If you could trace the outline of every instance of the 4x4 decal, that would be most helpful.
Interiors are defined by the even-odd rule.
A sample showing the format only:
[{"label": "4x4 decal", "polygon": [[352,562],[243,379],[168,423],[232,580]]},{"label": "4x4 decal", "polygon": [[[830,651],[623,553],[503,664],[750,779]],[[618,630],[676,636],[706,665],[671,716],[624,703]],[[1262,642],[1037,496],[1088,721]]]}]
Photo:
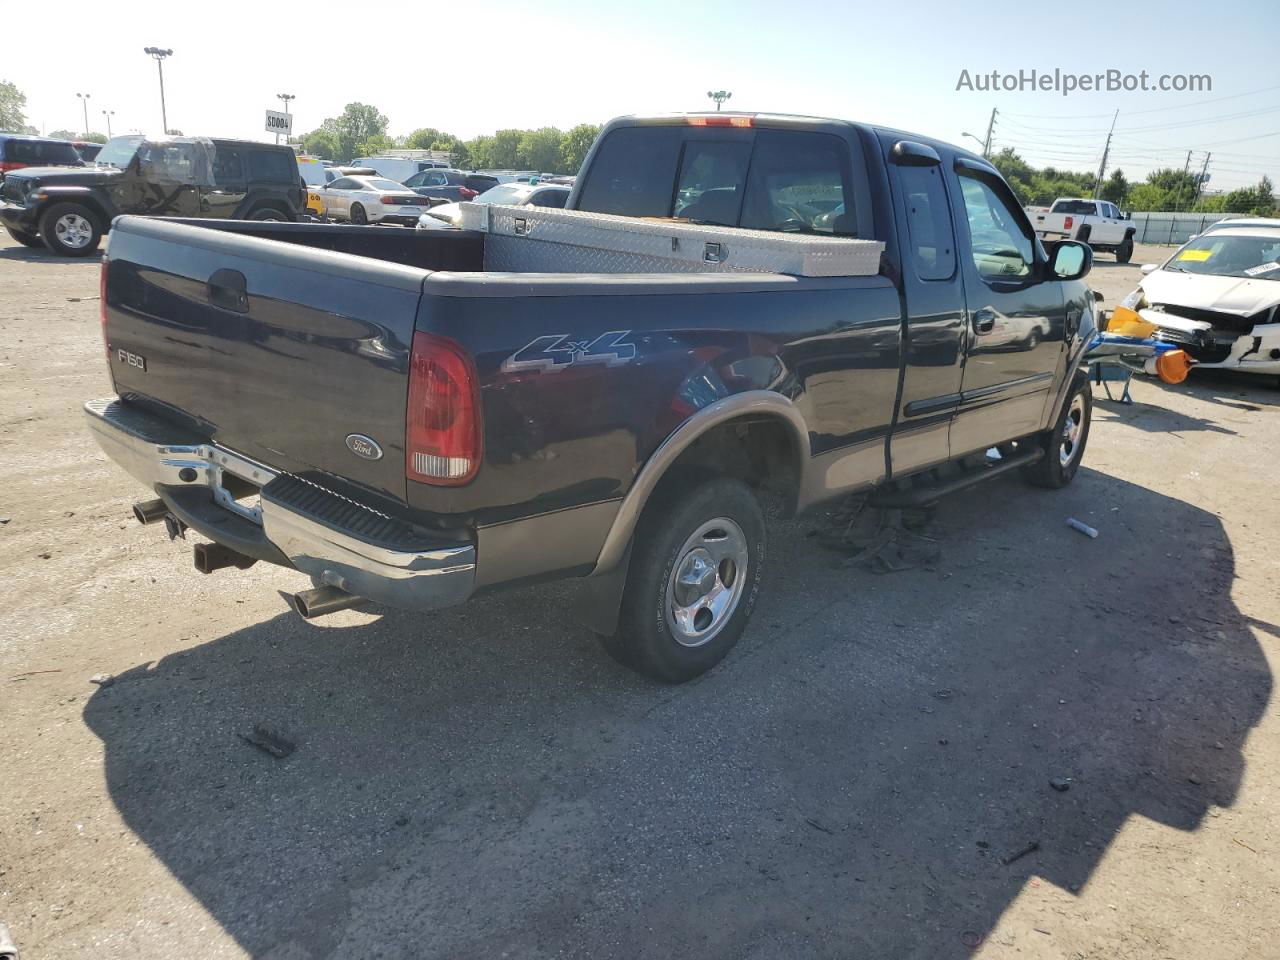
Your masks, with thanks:
[{"label": "4x4 decal", "polygon": [[636,345],[625,341],[631,330],[606,332],[592,339],[573,339],[567,334],[540,336],[519,350],[504,361],[501,368],[503,372],[531,370],[554,372],[576,364],[600,363],[611,367],[627,363],[636,357]]}]

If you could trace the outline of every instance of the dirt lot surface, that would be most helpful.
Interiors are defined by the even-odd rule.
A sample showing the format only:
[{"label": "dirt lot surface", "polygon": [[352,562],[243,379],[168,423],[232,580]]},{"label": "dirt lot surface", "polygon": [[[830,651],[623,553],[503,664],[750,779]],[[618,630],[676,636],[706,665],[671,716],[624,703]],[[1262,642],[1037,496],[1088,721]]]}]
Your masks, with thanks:
[{"label": "dirt lot surface", "polygon": [[[949,498],[935,514],[942,556],[932,567],[879,576],[818,547],[808,534],[830,522],[823,514],[774,526],[767,590],[743,643],[717,671],[683,688],[656,687],[617,667],[566,614],[567,586],[520,591],[432,616],[347,611],[308,625],[287,610],[279,593],[309,585],[280,568],[196,574],[186,547],[132,521],[128,506],[145,492],[100,454],[81,425],[80,403],[109,392],[99,332],[96,265],[41,256],[5,241],[0,250],[0,682],[0,912],[26,960],[133,957],[458,958],[1258,958],[1280,958],[1280,722],[1271,689],[1280,658],[1280,390],[1242,377],[1196,375],[1184,389],[1138,382],[1133,407],[1099,402],[1084,467],[1072,487],[1052,494],[1007,479]],[[1114,304],[1139,276],[1102,255],[1090,281]],[[259,722],[283,730],[297,750],[278,760],[242,739]],[[1101,530],[1095,541],[1066,527],[1071,516]]]}]

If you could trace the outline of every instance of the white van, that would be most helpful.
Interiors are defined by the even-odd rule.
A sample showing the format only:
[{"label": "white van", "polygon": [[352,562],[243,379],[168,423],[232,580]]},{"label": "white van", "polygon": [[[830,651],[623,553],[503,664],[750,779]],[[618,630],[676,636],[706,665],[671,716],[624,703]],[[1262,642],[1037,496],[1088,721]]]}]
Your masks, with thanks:
[{"label": "white van", "polygon": [[377,156],[373,157],[357,157],[351,163],[356,166],[371,168],[377,172],[379,176],[402,183],[410,177],[423,170],[437,168],[449,168],[448,161],[432,159],[414,159],[391,156]]}]

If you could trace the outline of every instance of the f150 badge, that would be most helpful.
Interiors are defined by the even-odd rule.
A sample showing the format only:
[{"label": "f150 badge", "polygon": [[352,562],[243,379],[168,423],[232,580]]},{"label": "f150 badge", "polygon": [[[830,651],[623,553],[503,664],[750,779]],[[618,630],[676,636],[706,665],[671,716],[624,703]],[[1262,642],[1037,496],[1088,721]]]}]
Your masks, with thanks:
[{"label": "f150 badge", "polygon": [[132,366],[146,373],[147,366],[145,357],[125,350],[117,347],[117,354],[119,362]]},{"label": "f150 badge", "polygon": [[636,345],[627,340],[631,330],[606,332],[592,339],[576,339],[567,334],[540,336],[506,359],[501,368],[503,372],[534,370],[545,372],[555,372],[573,365],[594,364],[616,366],[630,362],[636,355]]}]

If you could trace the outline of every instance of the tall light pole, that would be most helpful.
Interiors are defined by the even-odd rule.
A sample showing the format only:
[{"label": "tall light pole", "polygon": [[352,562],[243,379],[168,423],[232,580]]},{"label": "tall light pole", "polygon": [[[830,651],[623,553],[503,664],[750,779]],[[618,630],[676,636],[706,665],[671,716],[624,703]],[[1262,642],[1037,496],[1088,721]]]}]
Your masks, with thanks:
[{"label": "tall light pole", "polygon": [[84,120],[84,134],[87,138],[89,131],[88,125],[87,110],[88,101],[90,98],[90,94],[86,93],[82,94],[77,92],[76,96],[81,100],[82,104]]},{"label": "tall light pole", "polygon": [[[295,95],[285,93],[281,93],[276,95],[284,104],[284,111],[288,116],[290,100],[297,99]],[[277,132],[276,137],[276,143],[279,144],[279,135]],[[286,142],[288,142],[288,134],[286,137]]]},{"label": "tall light pole", "polygon": [[724,90],[708,91],[707,96],[715,101],[717,110],[720,111],[722,103],[731,98],[732,93]]},{"label": "tall light pole", "polygon": [[105,118],[107,130],[107,135],[108,139],[112,139],[111,118],[116,111],[104,109],[102,112]]},{"label": "tall light pole", "polygon": [[173,50],[156,47],[146,47],[143,52],[154,58],[157,63],[159,78],[163,131],[164,135],[168,135],[167,113],[165,104],[163,74],[163,60],[172,55]]}]

